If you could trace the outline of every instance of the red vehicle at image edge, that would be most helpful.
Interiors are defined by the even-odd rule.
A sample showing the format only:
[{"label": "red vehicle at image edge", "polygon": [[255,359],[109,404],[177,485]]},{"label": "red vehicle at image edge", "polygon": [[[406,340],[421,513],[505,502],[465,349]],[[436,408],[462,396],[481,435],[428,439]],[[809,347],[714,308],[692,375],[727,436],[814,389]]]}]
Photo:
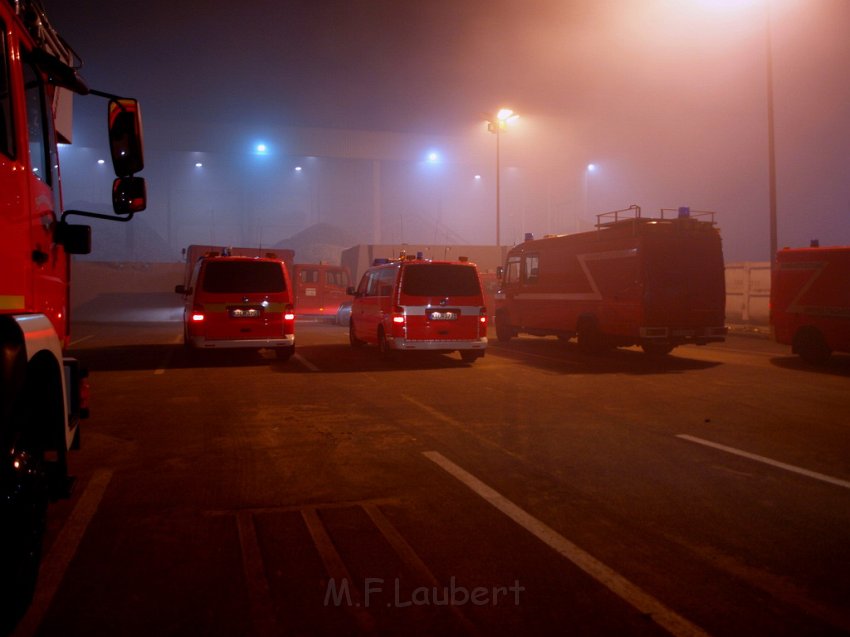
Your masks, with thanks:
[{"label": "red vehicle at image edge", "polygon": [[833,351],[850,352],[850,247],[819,247],[815,245],[808,248],[786,248],[777,252],[771,287],[770,318],[775,340],[779,343],[791,345],[793,352],[809,363],[825,363]]},{"label": "red vehicle at image edge", "polygon": [[[79,420],[87,415],[87,381],[77,362],[62,354],[69,342],[69,311],[70,255],[90,253],[90,226],[68,224],[70,215],[125,222],[147,206],[145,179],[133,176],[143,168],[140,112],[136,101],[89,89],[76,72],[81,64],[78,56],[52,27],[37,0],[0,0],[0,350],[0,591],[0,634],[11,630],[28,606],[37,580],[48,500],[69,496],[73,480],[68,473],[68,451],[79,446]],[[57,141],[70,142],[71,93],[106,97],[110,150],[116,177],[111,195],[116,216],[72,210],[62,212]]]},{"label": "red vehicle at image edge", "polygon": [[555,335],[562,339],[577,337],[580,350],[595,354],[610,347],[640,345],[648,355],[666,355],[681,343],[703,344],[725,340],[725,279],[721,240],[711,213],[691,211],[686,207],[662,210],[658,218],[642,217],[640,207],[632,207],[598,215],[597,229],[589,232],[530,239],[508,251],[505,267],[500,269],[501,285],[496,295],[495,325],[498,339],[505,342],[522,332],[538,336]]},{"label": "red vehicle at image edge", "polygon": [[430,261],[403,255],[399,260],[378,259],[363,275],[357,288],[349,288],[349,293],[353,295],[349,331],[351,345],[356,348],[369,343],[377,345],[384,355],[389,356],[409,351],[458,352],[465,363],[472,363],[485,354],[487,343],[487,313],[477,267],[462,257],[456,262]]}]

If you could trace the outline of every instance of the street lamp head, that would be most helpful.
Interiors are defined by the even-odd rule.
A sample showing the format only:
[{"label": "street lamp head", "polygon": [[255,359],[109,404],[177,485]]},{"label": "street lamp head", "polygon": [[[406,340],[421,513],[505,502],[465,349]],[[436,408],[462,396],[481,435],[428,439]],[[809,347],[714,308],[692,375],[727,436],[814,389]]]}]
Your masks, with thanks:
[{"label": "street lamp head", "polygon": [[587,171],[589,172],[593,172],[595,171],[597,167],[595,164],[591,163],[590,162],[587,166]]}]

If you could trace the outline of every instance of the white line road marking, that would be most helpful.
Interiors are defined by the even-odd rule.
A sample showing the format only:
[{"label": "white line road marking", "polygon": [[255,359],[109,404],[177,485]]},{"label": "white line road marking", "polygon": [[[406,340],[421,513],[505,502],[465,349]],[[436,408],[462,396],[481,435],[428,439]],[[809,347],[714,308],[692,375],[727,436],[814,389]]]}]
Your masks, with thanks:
[{"label": "white line road marking", "polygon": [[843,480],[771,459],[766,457],[751,453],[699,438],[684,434],[680,434],[675,437],[698,444],[720,450],[732,454],[782,469],[845,488],[850,489],[850,481]]},{"label": "white line road marking", "polygon": [[14,632],[12,637],[30,637],[35,634],[49,608],[67,569],[75,554],[90,522],[97,510],[113,474],[112,470],[98,470],[94,474],[42,563],[39,576],[39,582],[32,604]]},{"label": "white line road marking", "polygon": [[707,636],[708,633],[678,614],[573,543],[542,522],[513,503],[474,476],[435,451],[429,451],[422,454],[443,469],[497,509],[575,565],[639,611],[649,616],[652,620],[675,636],[687,637]]},{"label": "white line road marking", "polygon": [[294,354],[292,359],[296,360],[304,366],[309,370],[313,372],[318,372],[322,371],[315,365],[309,361],[299,354]]},{"label": "white line road marking", "polygon": [[258,541],[252,512],[237,512],[236,516],[239,539],[242,551],[243,561],[243,568],[249,595],[252,622],[255,634],[261,637],[279,635],[280,631],[277,625],[268,582],[265,575],[261,551]]}]

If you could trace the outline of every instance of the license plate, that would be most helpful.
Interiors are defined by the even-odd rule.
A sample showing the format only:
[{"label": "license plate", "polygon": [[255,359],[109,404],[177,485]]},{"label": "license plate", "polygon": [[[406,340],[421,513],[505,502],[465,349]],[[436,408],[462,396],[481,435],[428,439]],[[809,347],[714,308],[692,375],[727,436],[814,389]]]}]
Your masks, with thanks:
[{"label": "license plate", "polygon": [[437,321],[448,321],[457,320],[459,317],[459,311],[455,310],[434,310],[429,312],[428,316],[430,320]]},{"label": "license plate", "polygon": [[260,316],[261,312],[260,308],[252,307],[234,307],[229,309],[229,314],[231,318],[257,318]]}]

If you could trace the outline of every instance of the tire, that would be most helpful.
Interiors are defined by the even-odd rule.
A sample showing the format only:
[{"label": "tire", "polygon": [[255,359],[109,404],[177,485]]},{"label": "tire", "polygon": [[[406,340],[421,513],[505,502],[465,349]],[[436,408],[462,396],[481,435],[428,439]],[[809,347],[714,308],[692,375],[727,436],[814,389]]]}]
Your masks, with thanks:
[{"label": "tire", "polygon": [[383,327],[379,327],[377,338],[379,351],[381,355],[385,360],[396,362],[400,356],[398,351],[391,348],[385,334]]},{"label": "tire", "polygon": [[599,331],[596,321],[592,318],[584,318],[579,321],[577,329],[577,338],[579,350],[584,353],[589,354],[598,354],[602,352],[606,349],[606,344],[603,336]]},{"label": "tire", "polygon": [[13,458],[8,458],[9,466],[3,468],[4,475],[0,500],[0,517],[3,521],[0,531],[0,610],[0,634],[6,634],[16,624],[28,607],[34,593],[40,564],[50,490],[49,478],[46,470],[42,440],[33,434],[33,427],[49,422],[49,407],[42,403],[23,417],[23,431],[15,445],[16,452]]},{"label": "tire", "polygon": [[496,313],[495,322],[497,340],[504,343],[509,342],[515,333],[509,322],[509,316],[507,311],[503,310]]},{"label": "tire", "polygon": [[355,336],[354,330],[354,326],[353,321],[349,321],[349,340],[352,347],[358,348],[363,347],[366,343]]},{"label": "tire", "polygon": [[795,335],[792,348],[794,352],[798,354],[802,360],[808,363],[818,365],[825,364],[831,355],[831,351],[822,335],[820,331],[811,327],[806,327],[798,331]]},{"label": "tire", "polygon": [[664,343],[644,342],[641,347],[646,355],[650,357],[662,357],[671,353],[675,346]]}]

